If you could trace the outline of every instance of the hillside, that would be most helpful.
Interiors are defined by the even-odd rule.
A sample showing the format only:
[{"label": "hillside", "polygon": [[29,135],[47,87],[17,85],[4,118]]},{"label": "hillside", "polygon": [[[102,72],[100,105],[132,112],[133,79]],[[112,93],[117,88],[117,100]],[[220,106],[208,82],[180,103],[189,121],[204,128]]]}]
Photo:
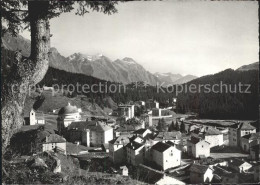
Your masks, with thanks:
[{"label": "hillside", "polygon": [[238,68],[237,71],[242,71],[255,70],[259,70],[259,62],[256,62],[248,65],[244,65]]},{"label": "hillside", "polygon": [[[127,57],[113,61],[106,57],[101,54],[92,56],[80,53],[74,53],[68,57],[64,57],[56,48],[51,48],[50,53],[50,61],[49,65],[54,68],[74,73],[79,73],[91,76],[108,81],[115,82],[121,82],[125,84],[138,81],[143,81],[150,84],[155,85],[160,81],[156,76],[145,70],[143,66],[142,66],[132,59]],[[19,35],[18,37],[12,37],[7,33],[2,39],[4,48],[13,51],[18,50],[22,51],[23,56],[29,56],[30,50],[30,41],[26,39]]]},{"label": "hillside", "polygon": [[[256,101],[258,97],[258,71],[254,70],[246,71],[237,71],[230,69],[228,69],[213,75],[207,75],[191,81],[187,84],[188,86],[192,84],[196,86],[197,90],[201,86],[200,92],[192,93],[193,92],[181,93],[178,97],[178,102],[177,107],[180,112],[195,112],[199,114],[200,118],[223,119],[246,119],[250,120],[258,118],[258,101]],[[215,84],[214,91],[209,92],[205,85],[208,84],[208,87],[212,89]],[[247,86],[244,85],[249,85],[249,89],[250,93],[245,93]],[[241,91],[239,91],[239,84],[242,84]],[[220,91],[222,86],[222,92]]]}]

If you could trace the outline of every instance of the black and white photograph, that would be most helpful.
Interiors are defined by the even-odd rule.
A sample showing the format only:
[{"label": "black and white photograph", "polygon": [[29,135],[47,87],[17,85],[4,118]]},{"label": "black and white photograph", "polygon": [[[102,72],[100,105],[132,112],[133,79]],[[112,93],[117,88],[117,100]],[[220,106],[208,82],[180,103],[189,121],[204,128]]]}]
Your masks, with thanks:
[{"label": "black and white photograph", "polygon": [[2,184],[52,184],[79,185],[110,184],[135,185],[234,184],[260,184],[260,146],[259,117],[260,113],[259,78],[259,1],[225,0],[148,0],[144,1],[88,0],[73,1],[69,0],[1,0],[1,123],[2,169],[1,178]]}]

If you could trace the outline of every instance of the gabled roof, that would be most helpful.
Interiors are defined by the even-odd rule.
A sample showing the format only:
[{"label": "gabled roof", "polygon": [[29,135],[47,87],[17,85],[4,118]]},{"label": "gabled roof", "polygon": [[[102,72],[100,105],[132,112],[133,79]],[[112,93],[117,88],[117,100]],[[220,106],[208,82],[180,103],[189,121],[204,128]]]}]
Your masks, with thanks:
[{"label": "gabled roof", "polygon": [[214,128],[208,128],[208,130],[205,130],[205,135],[218,135],[222,134],[218,129]]},{"label": "gabled roof", "polygon": [[213,166],[214,172],[214,174],[216,174],[221,177],[225,176],[226,177],[234,178],[236,174],[229,172],[217,166]]},{"label": "gabled roof", "polygon": [[127,148],[133,149],[131,150],[136,150],[143,146],[144,146],[144,145],[134,141],[131,142],[126,145]]},{"label": "gabled roof", "polygon": [[75,129],[82,130],[82,131],[86,129],[88,129],[92,131],[96,131],[103,132],[111,129],[113,128],[100,121],[96,121],[96,120],[94,121],[86,121],[72,122],[68,127],[69,131],[71,129]]},{"label": "gabled roof", "polygon": [[172,147],[172,146],[166,143],[159,142],[157,143],[151,147],[151,149],[161,152],[163,152],[167,150],[168,148]]},{"label": "gabled roof", "polygon": [[190,171],[196,173],[204,174],[208,169],[214,170],[209,167],[210,166],[196,164],[192,164],[192,165],[189,170]]},{"label": "gabled roof", "polygon": [[210,143],[206,141],[205,140],[198,137],[196,137],[192,136],[190,140],[187,141],[193,144],[196,144],[200,142],[204,142],[209,144],[210,146]]},{"label": "gabled roof", "polygon": [[252,130],[257,129],[248,123],[246,122],[244,122],[240,124],[239,129],[242,130]]},{"label": "gabled roof", "polygon": [[121,144],[125,145],[130,142],[129,137],[131,137],[131,135],[122,135],[110,141],[109,142],[109,143],[117,145]]},{"label": "gabled roof", "polygon": [[188,141],[192,143],[193,144],[198,144],[196,143],[200,142],[201,139],[197,137],[193,137],[193,135]]},{"label": "gabled roof", "polygon": [[59,135],[55,134],[49,134],[51,135],[47,136],[46,137],[44,140],[45,143],[62,143],[66,142],[66,139]]},{"label": "gabled roof", "polygon": [[180,136],[181,138],[181,132],[179,131],[174,131],[172,132],[159,132],[157,136],[155,136],[153,140],[158,141],[168,140],[172,140],[179,139]]},{"label": "gabled roof", "polygon": [[145,133],[146,130],[150,130],[148,129],[143,128],[139,129],[135,131],[134,130],[134,134],[138,134],[143,135],[141,134]]}]

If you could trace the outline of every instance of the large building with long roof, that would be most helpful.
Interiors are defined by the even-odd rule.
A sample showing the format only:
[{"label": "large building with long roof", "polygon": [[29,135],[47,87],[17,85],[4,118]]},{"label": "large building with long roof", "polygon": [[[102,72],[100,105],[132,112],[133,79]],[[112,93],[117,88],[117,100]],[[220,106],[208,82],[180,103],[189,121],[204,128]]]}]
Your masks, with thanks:
[{"label": "large building with long roof", "polygon": [[66,132],[66,136],[68,141],[72,142],[76,142],[78,141],[87,146],[100,146],[103,144],[107,144],[110,142],[109,141],[113,140],[113,128],[105,124],[104,122],[95,120],[96,121],[83,121],[73,122],[67,127]]}]

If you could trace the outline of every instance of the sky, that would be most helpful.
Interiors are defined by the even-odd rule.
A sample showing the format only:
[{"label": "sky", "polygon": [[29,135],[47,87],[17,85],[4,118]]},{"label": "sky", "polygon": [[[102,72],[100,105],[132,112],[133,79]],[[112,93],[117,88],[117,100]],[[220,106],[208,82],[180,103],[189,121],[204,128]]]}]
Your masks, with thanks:
[{"label": "sky", "polygon": [[[90,55],[100,54],[101,53],[112,60],[121,59],[125,57],[130,57],[143,66],[147,70],[153,73],[158,72],[163,73],[170,72],[185,75],[189,74],[200,76],[217,73],[228,68],[235,69],[243,65],[259,61],[258,53],[259,49],[258,38],[258,6],[257,1],[253,2],[249,1],[245,2],[241,1],[173,1],[140,1],[120,3],[116,6],[118,13],[111,15],[107,15],[95,12],[91,12],[82,17],[77,15],[73,12],[63,14],[57,18],[51,19],[51,32],[53,35],[51,39],[51,46],[57,48],[60,53],[66,57],[74,53],[79,52]],[[23,32],[22,35],[29,38],[29,32]]]}]

